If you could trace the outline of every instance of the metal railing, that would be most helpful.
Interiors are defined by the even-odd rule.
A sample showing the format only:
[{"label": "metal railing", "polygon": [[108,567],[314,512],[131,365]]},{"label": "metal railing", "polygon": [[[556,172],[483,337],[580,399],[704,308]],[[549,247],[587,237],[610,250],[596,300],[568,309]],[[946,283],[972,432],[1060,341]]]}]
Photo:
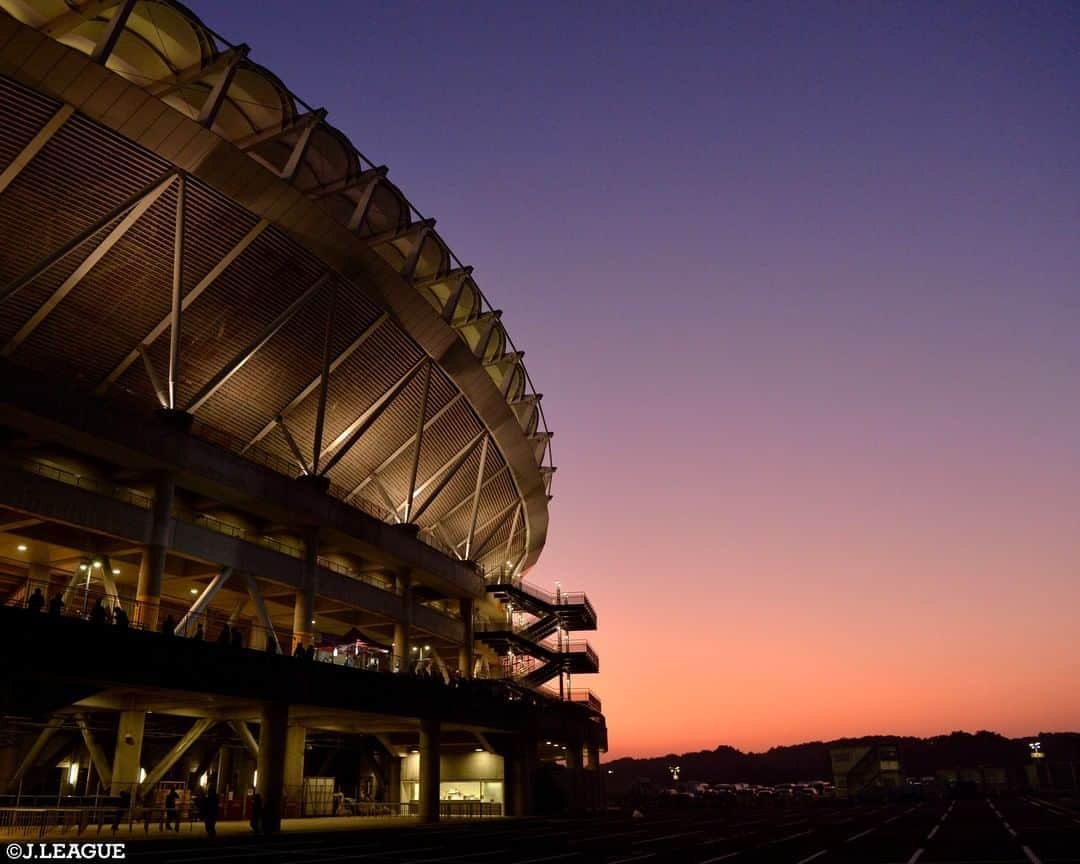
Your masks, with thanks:
[{"label": "metal railing", "polygon": [[97,493],[147,510],[151,508],[153,501],[152,497],[123,486],[61,468],[45,461],[28,458],[20,458],[9,464],[20,469],[43,477]]},{"label": "metal railing", "polygon": [[565,701],[568,701],[585,705],[598,713],[602,713],[602,704],[600,698],[590,690],[586,689],[572,689],[565,692]]},{"label": "metal railing", "polygon": [[493,586],[500,585],[517,590],[547,605],[554,607],[570,605],[583,605],[588,609],[591,615],[595,618],[595,610],[584,592],[563,592],[553,593],[520,578],[504,567],[484,573],[486,583]]}]

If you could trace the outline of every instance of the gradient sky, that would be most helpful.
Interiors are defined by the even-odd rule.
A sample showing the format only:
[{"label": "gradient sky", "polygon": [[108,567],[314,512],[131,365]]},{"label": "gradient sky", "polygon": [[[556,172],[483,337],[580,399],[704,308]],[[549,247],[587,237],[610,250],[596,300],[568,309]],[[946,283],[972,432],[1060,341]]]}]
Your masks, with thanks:
[{"label": "gradient sky", "polygon": [[599,610],[602,675],[575,680],[603,697],[613,758],[733,745],[746,749],[865,733],[927,734],[984,727],[1015,735],[1080,727],[1080,5],[1066,3],[492,3],[192,2],[195,12],[319,107],[429,215],[499,309],[544,396],[558,462],[549,543],[532,579],[587,590]]}]

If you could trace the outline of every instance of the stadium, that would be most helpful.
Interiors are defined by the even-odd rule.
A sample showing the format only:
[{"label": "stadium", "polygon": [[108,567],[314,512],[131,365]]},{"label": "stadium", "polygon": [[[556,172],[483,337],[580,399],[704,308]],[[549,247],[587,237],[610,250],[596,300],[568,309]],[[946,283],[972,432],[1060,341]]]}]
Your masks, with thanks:
[{"label": "stadium", "polygon": [[248,819],[257,793],[270,832],[285,818],[381,815],[426,820],[600,808],[606,728],[599,701],[576,676],[599,671],[597,654],[579,634],[597,627],[588,597],[524,579],[545,546],[553,472],[550,431],[521,353],[472,274],[390,177],[329,122],[328,110],[303,103],[277,76],[172,0],[0,0],[0,582],[3,673],[0,688],[0,825],[40,828],[99,818],[104,801],[124,800],[156,824],[171,793],[180,812],[212,799],[221,818]]}]

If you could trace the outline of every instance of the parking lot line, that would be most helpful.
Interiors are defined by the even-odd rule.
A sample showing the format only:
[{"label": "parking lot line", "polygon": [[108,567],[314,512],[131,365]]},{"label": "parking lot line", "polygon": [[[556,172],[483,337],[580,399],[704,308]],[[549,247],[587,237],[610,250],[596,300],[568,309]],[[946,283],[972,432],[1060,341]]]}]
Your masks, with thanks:
[{"label": "parking lot line", "polygon": [[916,864],[922,855],[925,849],[919,847],[908,860],[905,864]]},{"label": "parking lot line", "polygon": [[826,854],[828,850],[822,849],[815,853],[800,860],[797,864],[808,864],[812,861]]},{"label": "parking lot line", "polygon": [[850,843],[855,841],[871,833],[878,827],[874,826],[848,838],[847,838],[845,842]]},{"label": "parking lot line", "polygon": [[740,854],[739,850],[719,856],[707,859],[703,861],[699,864],[716,864],[716,862],[727,860]]}]

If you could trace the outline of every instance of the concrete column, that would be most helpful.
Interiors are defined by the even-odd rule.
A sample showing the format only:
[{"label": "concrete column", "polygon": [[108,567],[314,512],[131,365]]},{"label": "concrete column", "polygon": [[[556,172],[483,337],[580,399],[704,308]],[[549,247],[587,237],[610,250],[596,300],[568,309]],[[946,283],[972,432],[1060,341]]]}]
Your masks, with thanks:
[{"label": "concrete column", "polygon": [[424,823],[433,823],[439,821],[440,779],[440,750],[441,726],[439,720],[425,719],[421,721],[420,742],[419,791],[419,809],[420,821]]},{"label": "concrete column", "polygon": [[216,791],[223,800],[229,788],[232,784],[233,767],[233,752],[228,746],[222,746],[219,752],[216,770]]},{"label": "concrete column", "polygon": [[405,572],[397,575],[396,580],[401,592],[401,621],[395,623],[393,649],[400,665],[398,671],[402,674],[408,674],[412,662],[411,649],[411,632],[413,616],[413,605],[412,582],[411,574]]},{"label": "concrete column", "polygon": [[302,793],[306,739],[306,729],[302,726],[290,724],[287,730],[285,748],[284,791],[290,802],[302,804]]},{"label": "concrete column", "polygon": [[536,740],[526,734],[515,738],[504,758],[504,792],[507,797],[503,812],[509,816],[522,817],[533,815],[534,809],[533,787],[537,764],[537,747]]},{"label": "concrete column", "polygon": [[473,678],[474,662],[474,626],[473,622],[474,600],[470,598],[464,598],[460,600],[460,614],[463,624],[464,637],[462,646],[459,651],[459,670],[463,678]]},{"label": "concrete column", "polygon": [[110,794],[117,797],[123,790],[129,792],[134,800],[137,796],[141,765],[141,755],[146,717],[145,711],[122,711],[119,717],[117,737],[112,767]]},{"label": "concrete column", "polygon": [[584,809],[585,805],[584,797],[583,752],[581,744],[569,741],[566,752],[567,780],[568,808],[571,812]]},{"label": "concrete column", "polygon": [[140,566],[136,599],[138,603],[133,623],[146,629],[156,629],[163,576],[171,535],[171,515],[175,493],[175,476],[170,472],[161,472],[156,479],[151,514],[150,536],[143,552]]},{"label": "concrete column", "polygon": [[391,754],[387,768],[387,784],[386,799],[388,802],[397,803],[401,801],[401,780],[402,758],[394,754]]},{"label": "concrete column", "polygon": [[286,745],[288,733],[288,706],[280,703],[271,703],[263,707],[260,719],[259,750],[257,761],[257,775],[256,791],[260,794],[264,809],[264,829],[267,834],[276,833],[280,828],[286,758]]},{"label": "concrete column", "polygon": [[295,651],[297,644],[310,645],[314,637],[315,597],[317,586],[318,562],[318,539],[317,532],[311,530],[305,539],[305,556],[303,564],[302,585],[295,595],[292,650]]},{"label": "concrete column", "polygon": [[603,810],[606,805],[604,790],[603,773],[601,769],[600,758],[600,750],[596,747],[588,747],[587,752],[590,787],[590,807],[595,810]]}]

